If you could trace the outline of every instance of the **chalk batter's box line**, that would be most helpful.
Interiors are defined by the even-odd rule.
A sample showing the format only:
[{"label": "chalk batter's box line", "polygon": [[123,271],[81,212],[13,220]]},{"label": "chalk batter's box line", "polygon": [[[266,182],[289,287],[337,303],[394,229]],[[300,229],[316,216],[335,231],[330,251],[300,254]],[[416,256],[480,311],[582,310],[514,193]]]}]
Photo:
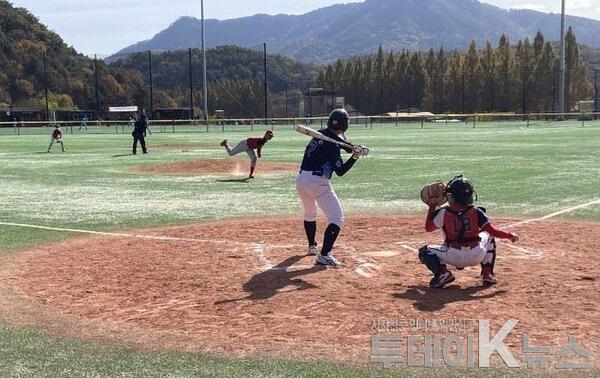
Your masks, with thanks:
[{"label": "chalk batter's box line", "polygon": [[[111,237],[133,238],[149,240],[178,242],[197,243],[205,244],[209,243],[241,246],[251,248],[262,264],[262,271],[274,269],[275,270],[284,270],[290,268],[300,269],[308,267],[293,266],[282,269],[274,267],[266,254],[265,248],[281,249],[294,248],[301,248],[306,246],[295,244],[273,244],[250,242],[241,242],[229,240],[204,239],[163,236],[145,235],[97,231],[78,229],[53,227],[9,222],[0,222],[0,225],[53,231],[95,235]],[[373,274],[368,271],[376,266],[374,263],[366,261],[364,262],[359,262],[359,266],[355,269],[356,273],[364,277],[370,278]],[[357,256],[349,255],[355,259],[359,259]]]}]

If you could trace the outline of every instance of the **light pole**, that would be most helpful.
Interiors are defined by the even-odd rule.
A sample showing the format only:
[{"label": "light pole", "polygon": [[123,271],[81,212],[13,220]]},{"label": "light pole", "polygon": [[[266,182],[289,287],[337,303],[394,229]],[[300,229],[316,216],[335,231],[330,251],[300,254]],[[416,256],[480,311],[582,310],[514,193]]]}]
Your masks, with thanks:
[{"label": "light pole", "polygon": [[208,109],[208,101],[207,78],[206,57],[205,36],[204,13],[204,0],[201,0],[201,23],[202,45],[203,67],[203,89],[204,111],[204,117],[207,122],[209,118]]},{"label": "light pole", "polygon": [[561,17],[561,30],[560,45],[559,80],[559,120],[564,120],[565,106],[565,0],[562,0]]}]

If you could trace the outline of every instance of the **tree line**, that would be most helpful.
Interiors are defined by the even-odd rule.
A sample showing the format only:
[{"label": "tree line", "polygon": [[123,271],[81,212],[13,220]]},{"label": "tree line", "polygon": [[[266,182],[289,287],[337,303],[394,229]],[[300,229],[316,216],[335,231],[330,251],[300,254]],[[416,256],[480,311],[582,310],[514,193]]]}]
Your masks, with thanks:
[{"label": "tree line", "polygon": [[[482,49],[478,49],[476,42],[472,41],[467,51],[445,51],[442,47],[439,51],[417,52],[402,51],[385,53],[381,47],[376,55],[336,61],[319,72],[317,82],[320,87],[331,89],[344,96],[347,103],[362,113],[371,115],[411,108],[438,113],[512,112],[522,113],[541,112],[552,112],[557,110],[559,68],[559,53],[557,47],[538,32],[531,43],[528,38],[512,46],[507,35],[502,35],[495,48],[489,40]],[[594,92],[593,84],[586,76],[586,68],[573,32],[569,27],[566,37],[566,98],[567,110],[573,110],[578,101],[592,99]]]}]

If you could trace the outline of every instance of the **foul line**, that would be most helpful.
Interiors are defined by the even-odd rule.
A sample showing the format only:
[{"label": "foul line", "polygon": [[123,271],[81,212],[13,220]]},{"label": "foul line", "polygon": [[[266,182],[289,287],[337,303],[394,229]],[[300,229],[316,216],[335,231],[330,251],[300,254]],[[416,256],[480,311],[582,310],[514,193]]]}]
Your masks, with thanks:
[{"label": "foul line", "polygon": [[[162,236],[144,235],[97,231],[76,229],[52,227],[26,224],[4,222],[0,222],[0,225],[16,227],[37,229],[55,231],[76,233],[96,235],[104,236],[134,238],[165,241],[176,241],[196,243],[204,243],[227,244],[245,246],[253,246],[258,243],[246,242],[230,241],[210,239],[183,238],[179,237]],[[284,245],[276,245],[268,244],[269,247],[278,248],[288,248],[297,247],[297,245],[290,244]]]},{"label": "foul line", "polygon": [[558,211],[541,217],[518,222],[504,226],[502,227],[507,228],[514,227],[527,224],[545,220],[548,219],[583,208],[591,206],[596,204],[600,204],[600,199],[594,201],[579,205],[569,208]]}]

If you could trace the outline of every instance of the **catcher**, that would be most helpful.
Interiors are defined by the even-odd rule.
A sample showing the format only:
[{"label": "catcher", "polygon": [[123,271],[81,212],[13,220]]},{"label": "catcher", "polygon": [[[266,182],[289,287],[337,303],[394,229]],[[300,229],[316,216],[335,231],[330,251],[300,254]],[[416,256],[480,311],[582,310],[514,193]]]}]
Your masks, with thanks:
[{"label": "catcher", "polygon": [[263,146],[270,140],[273,138],[273,133],[271,130],[267,130],[262,138],[251,138],[245,139],[241,141],[232,149],[228,144],[228,140],[226,139],[221,142],[220,145],[225,148],[229,156],[233,156],[242,152],[246,152],[249,157],[251,161],[250,172],[248,177],[253,180],[254,176],[254,172],[257,164],[258,158],[261,158],[261,154]]},{"label": "catcher", "polygon": [[[480,264],[482,268],[481,275],[484,284],[497,284],[497,279],[493,272],[496,254],[496,244],[494,238],[509,239],[514,243],[519,240],[517,235],[495,228],[485,213],[485,209],[473,205],[475,193],[473,185],[461,175],[454,177],[446,186],[443,182],[438,182],[425,186],[421,192],[421,198],[429,207],[424,230],[431,232],[441,228],[445,237],[443,245],[426,245],[419,249],[419,259],[434,275],[430,282],[430,288],[440,288],[456,279],[447,267],[447,263],[461,270],[468,266],[473,266]],[[439,207],[447,201],[448,205],[443,207]]]},{"label": "catcher", "polygon": [[50,137],[50,141],[47,152],[50,153],[54,142],[59,143],[61,146],[62,152],[65,152],[64,143],[62,139],[63,134],[59,124],[56,124],[54,129]]}]

